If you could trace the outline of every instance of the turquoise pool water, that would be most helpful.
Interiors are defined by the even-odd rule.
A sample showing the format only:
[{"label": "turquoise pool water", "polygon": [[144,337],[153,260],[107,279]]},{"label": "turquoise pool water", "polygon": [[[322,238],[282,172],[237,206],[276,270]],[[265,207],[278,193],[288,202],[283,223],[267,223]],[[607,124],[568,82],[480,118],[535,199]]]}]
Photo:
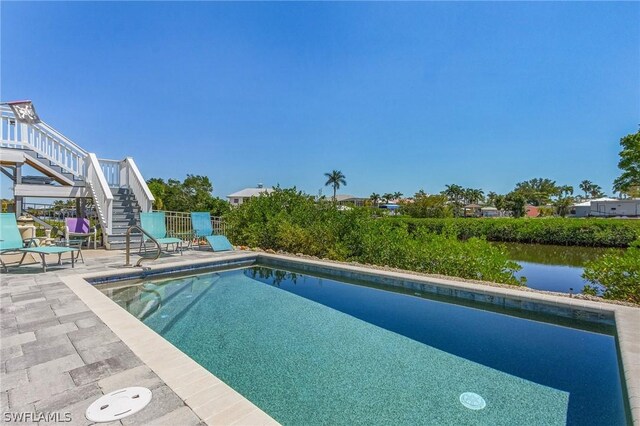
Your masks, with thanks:
[{"label": "turquoise pool water", "polygon": [[[567,328],[355,285],[259,267],[249,268],[146,283],[118,290],[103,290],[122,306],[281,423],[287,425],[340,424],[382,424],[495,425],[626,424],[619,382],[610,377],[617,369],[613,336]],[[550,364],[558,358],[542,359],[535,348],[545,344],[545,335],[551,339],[583,343],[575,348],[577,353],[592,345],[599,365],[605,364],[607,395],[591,394],[591,401],[580,400],[595,390],[588,387],[604,385],[585,377],[586,390],[575,373],[564,374],[556,380],[548,380],[549,372],[572,370],[569,364],[554,369]],[[486,402],[486,408],[478,410],[466,408],[460,401],[460,395],[466,392],[478,393]],[[525,348],[507,352],[500,341],[518,336],[515,343]],[[480,335],[484,341],[471,338],[465,342],[463,336]],[[486,327],[497,328],[498,334],[487,334]],[[408,312],[423,313],[428,317],[407,316]],[[549,353],[570,347],[546,348]],[[530,363],[521,371],[513,365]],[[584,356],[573,360],[582,364]]]}]

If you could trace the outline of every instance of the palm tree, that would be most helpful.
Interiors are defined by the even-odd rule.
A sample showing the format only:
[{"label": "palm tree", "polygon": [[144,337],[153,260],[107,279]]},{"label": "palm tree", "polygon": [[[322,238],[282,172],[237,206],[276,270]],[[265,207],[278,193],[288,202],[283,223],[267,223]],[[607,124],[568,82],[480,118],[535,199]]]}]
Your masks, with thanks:
[{"label": "palm tree", "polygon": [[383,199],[381,200],[385,202],[383,203],[387,203],[393,198],[393,194],[391,193],[384,193],[381,198]]},{"label": "palm tree", "polygon": [[395,192],[394,191],[393,196],[394,199],[399,201],[400,199],[403,195],[403,193],[399,192]]},{"label": "palm tree", "polygon": [[573,195],[574,189],[574,187],[570,185],[564,185],[560,187],[559,188],[559,192],[561,197],[564,196]]},{"label": "palm tree", "polygon": [[370,196],[370,200],[372,201],[373,205],[377,207],[378,204],[380,200],[380,194],[373,192]]},{"label": "palm tree", "polygon": [[588,198],[588,194],[590,191],[593,185],[594,184],[590,181],[588,180],[584,180],[580,183],[579,187],[583,192],[584,190],[585,198]]},{"label": "palm tree", "polygon": [[494,205],[495,207],[495,200],[498,195],[496,192],[492,191],[490,191],[487,195],[487,200],[489,204],[490,205]]},{"label": "palm tree", "polygon": [[485,192],[480,189],[476,189],[468,188],[469,189],[465,189],[463,193],[465,198],[468,203],[477,203],[483,200],[484,198],[484,193]]},{"label": "palm tree", "polygon": [[445,190],[441,193],[448,197],[449,201],[453,204],[454,208],[454,216],[459,216],[461,211],[462,203],[462,199],[464,198],[464,194],[465,190],[460,185],[452,184],[450,185],[445,185]]},{"label": "palm tree", "polygon": [[336,193],[341,185],[347,186],[346,178],[342,172],[334,169],[331,173],[325,173],[325,177],[327,177],[327,181],[325,182],[325,186],[333,186],[333,202],[336,203]]},{"label": "palm tree", "polygon": [[589,192],[589,193],[593,199],[594,198],[604,197],[605,195],[602,190],[602,189],[599,185],[593,184],[590,189]]}]

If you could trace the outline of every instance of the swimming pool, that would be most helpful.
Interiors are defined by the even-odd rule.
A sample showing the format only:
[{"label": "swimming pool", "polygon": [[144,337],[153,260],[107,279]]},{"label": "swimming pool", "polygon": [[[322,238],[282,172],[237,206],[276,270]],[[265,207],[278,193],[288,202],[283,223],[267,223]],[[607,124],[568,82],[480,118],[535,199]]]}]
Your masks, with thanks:
[{"label": "swimming pool", "polygon": [[[352,283],[283,270],[256,266],[229,271],[213,272],[178,278],[149,280],[128,287],[99,286],[106,294],[165,338],[283,424],[612,424],[627,424],[613,327],[590,325],[581,322],[559,325],[524,316],[518,317],[437,300],[428,294],[377,288],[362,281]],[[487,404],[482,410],[470,409],[461,403],[461,395],[470,392],[480,395]]]}]

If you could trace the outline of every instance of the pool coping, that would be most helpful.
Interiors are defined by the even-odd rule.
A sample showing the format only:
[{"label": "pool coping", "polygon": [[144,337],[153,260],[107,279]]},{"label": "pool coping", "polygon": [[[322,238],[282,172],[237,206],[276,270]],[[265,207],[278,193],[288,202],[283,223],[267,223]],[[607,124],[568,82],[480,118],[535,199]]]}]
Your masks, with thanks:
[{"label": "pool coping", "polygon": [[589,312],[614,319],[628,405],[634,426],[640,425],[640,326],[640,308],[520,290],[419,275],[406,272],[380,270],[359,265],[343,264],[280,254],[236,251],[219,257],[194,260],[187,260],[138,268],[123,268],[62,278],[64,283],[82,299],[123,342],[146,364],[208,424],[278,424],[275,420],[130,314],[94,287],[89,281],[99,279],[119,280],[130,279],[179,271],[204,269],[213,267],[246,266],[261,260],[295,265],[337,270],[347,273],[432,285],[448,289],[453,296],[463,293],[520,301],[525,304],[538,304],[558,307],[578,312]]},{"label": "pool coping", "polygon": [[[122,277],[139,276],[141,272],[157,271],[168,272],[202,262],[184,261],[139,269],[123,268],[108,272],[94,273],[63,277],[62,281],[127,345],[137,357],[160,377],[165,383],[170,388],[208,425],[279,425],[275,420],[240,394],[147,326],[122,308],[92,285],[86,280],[100,276]],[[229,260],[247,260],[247,256],[243,254],[207,259],[204,263],[226,265],[230,264]]]}]

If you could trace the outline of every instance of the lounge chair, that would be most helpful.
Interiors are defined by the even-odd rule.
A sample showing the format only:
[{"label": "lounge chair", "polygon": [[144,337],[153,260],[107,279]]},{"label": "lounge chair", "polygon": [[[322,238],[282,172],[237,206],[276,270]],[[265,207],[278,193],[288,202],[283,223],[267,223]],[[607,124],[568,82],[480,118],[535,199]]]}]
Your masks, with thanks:
[{"label": "lounge chair", "polygon": [[[41,259],[43,268],[45,273],[47,266],[45,256],[47,254],[58,254],[58,264],[61,264],[61,255],[64,253],[71,253],[71,262],[73,268],[75,261],[74,252],[78,251],[78,248],[62,247],[25,247],[25,245],[31,245],[36,239],[31,239],[23,241],[17,226],[15,215],[12,213],[0,213],[0,254],[11,253],[22,253],[23,255],[17,266],[21,266],[27,254],[31,253],[39,255]],[[9,272],[7,266],[0,256],[0,262],[5,272]]]},{"label": "lounge chair", "polygon": [[65,218],[65,239],[68,243],[72,239],[85,239],[87,242],[87,248],[91,243],[92,238],[93,240],[95,250],[97,247],[97,233],[96,228],[91,227],[89,219],[83,218]]},{"label": "lounge chair", "polygon": [[209,212],[191,212],[192,226],[195,238],[198,239],[204,238],[213,251],[226,251],[233,250],[234,248],[225,236],[219,235],[214,235],[214,233],[211,221],[211,217]]},{"label": "lounge chair", "polygon": [[209,236],[204,237],[212,249],[212,250],[217,252],[220,251],[230,251],[234,250],[234,248],[227,238],[222,235],[215,235]]},{"label": "lounge chair", "polygon": [[205,237],[214,235],[214,233],[211,221],[211,217],[209,212],[191,212],[191,218],[193,233],[194,238],[199,249],[200,247],[199,241],[205,238]]},{"label": "lounge chair", "polygon": [[[170,245],[174,245],[174,251],[178,251],[182,242],[182,239],[173,237],[169,237],[166,229],[165,214],[164,212],[144,212],[140,214],[140,218],[141,228],[150,235],[161,245],[166,245],[168,250]],[[140,250],[142,251],[143,245],[146,252],[146,242],[150,241],[143,236],[141,240]],[[181,249],[180,252],[182,254]]]}]

